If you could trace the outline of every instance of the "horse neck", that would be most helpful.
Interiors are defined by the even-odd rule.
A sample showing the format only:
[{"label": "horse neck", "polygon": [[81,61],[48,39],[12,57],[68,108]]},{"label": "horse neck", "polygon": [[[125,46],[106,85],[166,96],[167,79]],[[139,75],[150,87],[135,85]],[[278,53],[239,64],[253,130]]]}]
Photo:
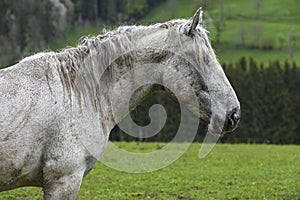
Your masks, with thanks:
[{"label": "horse neck", "polygon": [[145,99],[148,95],[157,90],[162,89],[159,86],[150,84],[140,85],[143,78],[145,79],[145,75],[151,75],[152,82],[159,82],[161,77],[157,74],[157,77],[150,72],[143,71],[143,67],[147,64],[147,67],[157,66],[166,56],[163,50],[158,50],[152,47],[154,42],[159,43],[160,38],[151,39],[146,35],[130,36],[126,35],[114,37],[104,42],[100,46],[90,50],[90,57],[86,59],[87,65],[90,69],[86,71],[94,72],[90,76],[95,76],[99,78],[91,78],[96,80],[99,90],[98,94],[91,94],[95,96],[98,102],[98,108],[102,114],[109,118],[112,118],[116,124]]}]

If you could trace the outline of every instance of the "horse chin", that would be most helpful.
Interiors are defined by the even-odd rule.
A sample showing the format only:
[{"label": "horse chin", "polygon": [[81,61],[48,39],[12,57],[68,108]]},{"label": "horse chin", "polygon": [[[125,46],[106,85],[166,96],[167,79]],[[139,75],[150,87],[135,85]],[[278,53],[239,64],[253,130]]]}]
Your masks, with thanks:
[{"label": "horse chin", "polygon": [[208,133],[213,135],[216,136],[220,136],[224,135],[224,131],[223,133],[222,128],[218,127],[211,127],[209,123],[208,128]]},{"label": "horse chin", "polygon": [[226,130],[225,126],[224,128],[223,126],[222,133],[222,134],[229,133],[233,132],[237,127],[238,126],[234,127],[234,128],[230,130]]},{"label": "horse chin", "polygon": [[224,123],[222,119],[215,116],[216,117],[212,117],[211,116],[210,121],[208,125],[208,133],[212,134],[213,135],[220,136],[225,134],[227,132],[224,132],[223,127],[224,127]]}]

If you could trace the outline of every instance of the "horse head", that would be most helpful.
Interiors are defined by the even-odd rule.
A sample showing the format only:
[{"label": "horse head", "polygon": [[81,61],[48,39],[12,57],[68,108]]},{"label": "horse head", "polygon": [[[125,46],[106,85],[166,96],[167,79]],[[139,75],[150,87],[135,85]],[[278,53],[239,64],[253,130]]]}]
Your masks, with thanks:
[{"label": "horse head", "polygon": [[[114,33],[119,41],[115,49],[123,48],[125,53],[118,54],[113,71],[126,71],[125,76],[118,79],[112,99],[116,99],[111,107],[115,109],[115,121],[118,122],[128,113],[128,106],[124,106],[130,104],[127,100],[131,99],[132,91],[138,91],[138,99],[147,96],[145,91],[154,91],[149,86],[139,89],[135,86],[157,84],[162,85],[164,89],[181,101],[189,110],[201,119],[209,124],[209,129],[210,133],[219,134],[232,131],[235,129],[240,119],[240,104],[235,93],[224,72],[212,48],[206,31],[202,24],[202,10],[198,9],[194,16],[188,20],[173,20],[163,23],[154,24],[148,27],[139,26],[135,27],[122,27],[118,29]],[[136,100],[129,106],[131,110],[138,104]],[[129,48],[124,48],[130,44]]]},{"label": "horse head", "polygon": [[183,76],[185,82],[188,82],[196,96],[198,105],[191,103],[191,96],[185,94],[188,89],[176,82],[183,81],[180,79],[174,79],[166,78],[166,81],[173,82],[168,85],[174,84],[173,91],[177,91],[177,97],[183,98],[189,110],[201,118],[201,119],[209,124],[209,129],[210,133],[221,134],[232,131],[236,128],[241,116],[240,104],[233,88],[227,78],[212,48],[208,38],[207,32],[202,25],[202,11],[200,8],[191,19],[175,24],[177,37],[179,42],[174,42],[174,36],[170,37],[172,46],[168,48],[175,52],[174,56],[177,61],[172,65],[172,69]]}]

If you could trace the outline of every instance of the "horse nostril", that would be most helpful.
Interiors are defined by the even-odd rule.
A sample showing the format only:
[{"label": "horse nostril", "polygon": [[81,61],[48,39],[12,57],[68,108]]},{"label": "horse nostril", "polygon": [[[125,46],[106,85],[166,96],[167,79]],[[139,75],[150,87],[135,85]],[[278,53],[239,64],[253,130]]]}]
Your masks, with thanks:
[{"label": "horse nostril", "polygon": [[236,108],[234,109],[230,112],[229,112],[227,116],[227,120],[225,122],[223,130],[225,132],[230,132],[234,130],[239,122],[241,117],[241,113],[239,108]]},{"label": "horse nostril", "polygon": [[234,126],[232,127],[236,126],[239,121],[241,116],[240,115],[240,110],[239,108],[235,108],[235,110],[234,108],[228,117],[229,117],[229,120],[228,120],[231,126]]}]

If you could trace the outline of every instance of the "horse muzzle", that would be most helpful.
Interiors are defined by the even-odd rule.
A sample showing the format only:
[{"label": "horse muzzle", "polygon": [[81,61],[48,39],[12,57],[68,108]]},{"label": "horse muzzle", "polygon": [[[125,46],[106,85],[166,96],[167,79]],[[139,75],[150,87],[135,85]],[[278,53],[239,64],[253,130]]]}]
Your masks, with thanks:
[{"label": "horse muzzle", "polygon": [[235,130],[240,120],[241,116],[241,112],[240,108],[236,107],[238,108],[235,108],[229,112],[227,113],[224,124],[222,131],[222,133],[224,133],[231,132]]}]

